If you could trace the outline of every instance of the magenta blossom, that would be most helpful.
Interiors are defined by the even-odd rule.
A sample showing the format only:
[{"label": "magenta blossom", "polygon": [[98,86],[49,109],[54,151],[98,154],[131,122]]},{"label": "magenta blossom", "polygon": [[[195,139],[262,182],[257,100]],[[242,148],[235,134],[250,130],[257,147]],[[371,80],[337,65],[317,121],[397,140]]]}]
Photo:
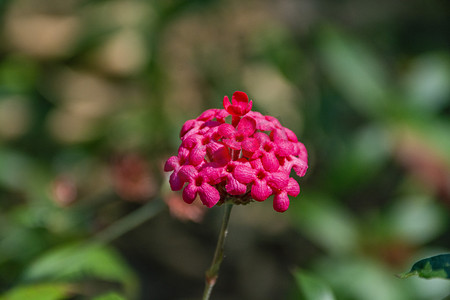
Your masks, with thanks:
[{"label": "magenta blossom", "polygon": [[223,103],[225,109],[210,109],[201,114],[197,119],[187,121],[183,126],[180,133],[181,143],[177,156],[173,156],[167,160],[164,170],[172,172],[169,180],[172,190],[181,190],[184,186],[183,197],[185,202],[192,203],[197,196],[208,207],[230,201],[236,204],[246,204],[253,200],[263,201],[273,195],[273,208],[280,213],[287,210],[289,206],[289,196],[295,197],[300,193],[300,188],[296,180],[290,176],[292,168],[298,176],[304,176],[308,167],[306,148],[292,131],[282,126],[276,118],[252,111],[252,102],[245,93],[237,91],[233,95],[231,101],[225,96]]},{"label": "magenta blossom", "polygon": [[203,204],[210,208],[216,204],[220,200],[220,196],[218,191],[212,186],[208,183],[208,177],[206,172],[200,172],[193,166],[189,165],[184,167],[180,169],[179,175],[183,181],[189,184],[184,188],[183,193],[183,200],[187,203],[191,204],[195,199],[198,193]]},{"label": "magenta blossom", "polygon": [[253,118],[249,117],[243,117],[239,122],[236,129],[232,125],[226,123],[219,126],[218,133],[223,137],[222,141],[225,145],[234,150],[243,150],[248,152],[252,152],[256,151],[259,147],[259,141],[255,138],[251,137],[256,129],[256,122]]},{"label": "magenta blossom", "polygon": [[273,190],[283,190],[288,184],[289,178],[289,174],[283,170],[272,172],[266,171],[261,160],[257,159],[251,161],[251,167],[244,165],[240,165],[235,168],[235,176],[238,181],[248,184],[252,183],[251,188],[251,195],[254,200],[259,201],[263,201],[273,194]]},{"label": "magenta blossom", "polygon": [[233,116],[243,116],[249,112],[251,110],[252,106],[252,102],[244,92],[237,91],[235,92],[234,92],[232,97],[231,104],[227,96],[224,97],[223,104],[226,111]]}]

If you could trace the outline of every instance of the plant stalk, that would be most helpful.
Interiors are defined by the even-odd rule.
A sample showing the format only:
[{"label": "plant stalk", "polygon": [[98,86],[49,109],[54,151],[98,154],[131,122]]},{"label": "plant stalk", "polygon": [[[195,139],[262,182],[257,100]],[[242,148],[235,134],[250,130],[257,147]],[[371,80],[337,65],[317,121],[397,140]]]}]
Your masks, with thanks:
[{"label": "plant stalk", "polygon": [[231,203],[225,203],[225,210],[221,227],[219,236],[214,255],[210,268],[206,271],[205,282],[205,287],[202,300],[208,300],[210,297],[213,288],[217,280],[219,273],[220,266],[222,262],[224,254],[224,247],[225,241],[228,231],[228,225],[233,204]]},{"label": "plant stalk", "polygon": [[126,233],[136,228],[155,216],[164,208],[163,202],[159,199],[154,199],[147,203],[138,209],[115,222],[105,229],[97,234],[94,238],[94,241],[103,244],[107,244],[111,242]]}]

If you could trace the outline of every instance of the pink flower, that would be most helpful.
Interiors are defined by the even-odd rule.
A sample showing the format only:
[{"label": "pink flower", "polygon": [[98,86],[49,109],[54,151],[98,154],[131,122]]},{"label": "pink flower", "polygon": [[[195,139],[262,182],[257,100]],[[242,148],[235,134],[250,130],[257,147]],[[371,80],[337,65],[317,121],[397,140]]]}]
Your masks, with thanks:
[{"label": "pink flower", "polygon": [[189,165],[184,167],[180,170],[179,174],[183,181],[189,184],[184,188],[183,193],[183,200],[187,203],[192,203],[195,199],[198,193],[203,204],[210,208],[216,204],[220,199],[220,195],[218,191],[208,183],[208,178],[206,173],[198,172],[194,166]]},{"label": "pink flower", "polygon": [[293,168],[297,175],[301,177],[305,175],[307,170],[308,166],[306,161],[298,157],[293,155],[288,155],[290,156],[282,157],[280,160],[280,165],[289,172]]},{"label": "pink flower", "polygon": [[230,159],[225,165],[223,165],[212,163],[204,169],[209,171],[207,171],[208,176],[211,182],[216,183],[220,182],[225,181],[225,188],[226,192],[230,195],[244,195],[247,191],[247,184],[243,183],[239,181],[235,178],[234,172],[236,168],[242,166],[246,166],[250,167],[250,163],[244,158],[242,158],[235,161]]},{"label": "pink flower", "polygon": [[182,166],[188,163],[188,158],[189,152],[186,148],[180,147],[179,151],[178,156],[173,156],[168,159],[165,164],[164,169],[165,172],[173,171],[173,172],[170,177],[169,182],[172,190],[175,191],[181,190],[183,188],[184,182],[179,178],[178,173]]},{"label": "pink flower", "polygon": [[252,102],[244,92],[236,91],[235,93],[234,91],[231,102],[231,105],[229,99],[226,95],[223,101],[223,105],[226,111],[233,116],[242,116],[246,114],[251,110],[252,106]]},{"label": "pink flower", "polygon": [[279,166],[279,162],[277,158],[276,154],[278,150],[278,145],[272,141],[264,132],[259,132],[255,134],[256,139],[260,142],[260,149],[253,154],[251,158],[254,159],[261,157],[262,164],[267,171],[274,171],[278,170]]},{"label": "pink flower", "polygon": [[276,189],[275,192],[273,204],[274,209],[279,212],[283,212],[287,210],[289,206],[289,199],[288,195],[291,196],[296,197],[300,192],[300,188],[297,182],[297,181],[292,178],[289,178],[289,180],[288,184],[285,189]]},{"label": "pink flower", "polygon": [[240,182],[247,184],[252,183],[251,194],[254,200],[259,201],[263,201],[273,194],[273,189],[280,190],[284,188],[288,185],[289,177],[289,173],[281,171],[279,172],[270,172],[265,169],[262,164],[261,160],[258,159],[251,161],[251,167],[244,165],[240,165],[235,168],[234,175],[236,179]]},{"label": "pink flower", "polygon": [[221,140],[225,145],[234,150],[242,150],[249,152],[253,152],[259,148],[259,143],[257,139],[250,137],[255,132],[256,128],[256,122],[253,118],[249,117],[245,117],[240,120],[240,121],[235,129],[231,124],[223,124],[219,126],[218,133],[225,138]]},{"label": "pink flower", "polygon": [[205,161],[205,157],[208,153],[211,155],[216,151],[224,147],[221,143],[216,142],[215,137],[217,135],[218,127],[218,123],[209,122],[211,123],[204,126],[202,125],[197,133],[186,135],[182,143],[182,146],[190,150],[189,156],[189,160],[192,165],[198,165]]},{"label": "pink flower", "polygon": [[[187,121],[183,126],[180,132],[181,145],[177,155],[169,158],[165,166],[165,171],[172,172],[169,180],[172,190],[179,190],[184,188],[182,196],[184,201],[190,205],[198,195],[204,206],[210,207],[228,201],[238,204],[246,204],[253,200],[262,201],[273,195],[273,208],[279,212],[285,211],[289,205],[289,196],[296,197],[300,191],[297,181],[289,176],[293,168],[298,176],[304,176],[307,169],[307,150],[292,131],[282,126],[276,118],[251,111],[252,103],[244,92],[234,92],[230,103],[228,97],[224,97],[224,109],[210,109],[204,112],[196,119]],[[231,124],[227,122],[231,118]]]},{"label": "pink flower", "polygon": [[272,130],[271,137],[277,145],[277,149],[276,153],[281,166],[289,172],[293,168],[298,176],[304,176],[306,172],[308,166],[307,161],[307,154],[305,146],[300,142],[299,143],[296,136],[293,132],[286,128]]}]

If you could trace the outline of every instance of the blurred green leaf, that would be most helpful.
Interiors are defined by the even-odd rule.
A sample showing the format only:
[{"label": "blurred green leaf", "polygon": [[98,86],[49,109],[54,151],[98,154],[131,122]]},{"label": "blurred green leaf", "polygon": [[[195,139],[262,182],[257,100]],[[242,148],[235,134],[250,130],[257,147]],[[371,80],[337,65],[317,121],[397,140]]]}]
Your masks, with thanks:
[{"label": "blurred green leaf", "polygon": [[415,196],[413,197],[408,197],[395,202],[387,215],[386,223],[387,229],[392,236],[396,238],[400,238],[409,243],[419,245],[428,242],[444,231],[447,225],[447,215],[437,203],[431,197]]},{"label": "blurred green leaf", "polygon": [[403,86],[406,96],[406,100],[422,112],[435,112],[443,107],[449,101],[450,87],[450,59],[445,55],[438,53],[433,53],[420,56],[412,62],[409,72],[406,73],[403,82]]},{"label": "blurred green leaf", "polygon": [[433,154],[436,155],[446,163],[449,168],[450,166],[450,145],[450,138],[448,138],[450,130],[450,119],[442,118],[424,118],[423,115],[410,116],[412,117],[405,123],[398,123],[400,130],[404,126],[406,126],[416,139],[423,145],[433,150]]},{"label": "blurred green leaf", "polygon": [[121,283],[129,293],[135,293],[136,278],[134,274],[119,255],[111,248],[103,245],[95,244],[77,244],[62,247],[52,250],[42,256],[29,266],[25,272],[23,278],[24,282],[48,280],[72,281],[92,278]]},{"label": "blurred green leaf", "polygon": [[125,300],[125,298],[118,294],[113,292],[105,294],[104,294],[94,298],[93,300]]},{"label": "blurred green leaf", "polygon": [[[0,231],[0,263],[3,263],[9,260],[26,262],[46,247],[45,235],[41,232],[18,226],[5,226]],[[17,251],[17,249],[21,249],[21,251]]]},{"label": "blurred green leaf", "polygon": [[24,92],[30,89],[34,85],[36,80],[38,77],[38,69],[35,61],[29,59],[23,56],[18,56],[14,55],[8,57],[0,62],[0,88],[4,89],[8,92]]},{"label": "blurred green leaf", "polygon": [[261,60],[269,62],[275,66],[284,76],[294,82],[298,81],[304,73],[304,68],[305,58],[302,54],[299,47],[296,44],[296,42],[284,26],[275,26],[278,24],[273,24],[257,35],[253,36],[252,47],[252,51],[255,51],[257,55],[261,56]]},{"label": "blurred green leaf", "polygon": [[380,67],[380,63],[368,49],[342,33],[333,27],[329,26],[323,30],[319,36],[319,49],[323,65],[326,71],[337,87],[344,94],[351,105],[361,113],[370,116],[381,115],[385,113],[384,109],[389,104],[387,100],[389,87],[387,82],[388,78],[384,70]]},{"label": "blurred green leaf", "polygon": [[405,288],[406,285],[400,284],[393,279],[392,271],[384,266],[380,261],[366,258],[356,255],[351,255],[344,257],[327,257],[320,261],[317,266],[317,273],[321,276],[328,282],[334,293],[337,299],[379,300],[405,300],[416,299],[411,291]]},{"label": "blurred green leaf", "polygon": [[25,155],[17,151],[5,148],[0,148],[0,185],[19,190],[24,187],[25,182],[29,179],[31,170],[34,166],[34,161]]},{"label": "blurred green leaf", "polygon": [[294,274],[295,276],[297,285],[301,291],[303,295],[305,300],[331,300],[335,299],[332,292],[330,288],[318,278],[306,272],[302,271],[298,271]]},{"label": "blurred green leaf", "polygon": [[304,194],[301,202],[292,207],[291,211],[293,220],[301,231],[308,236],[311,240],[332,253],[346,253],[351,252],[356,249],[358,234],[358,225],[355,219],[344,207],[340,206],[325,195],[317,194]]},{"label": "blurred green leaf", "polygon": [[420,260],[414,264],[409,272],[406,272],[399,275],[400,278],[405,278],[416,275],[420,277],[429,279],[430,278],[437,278],[450,279],[450,254],[442,254]]},{"label": "blurred green leaf", "polygon": [[0,300],[23,300],[27,299],[38,300],[59,300],[66,299],[69,293],[70,289],[68,284],[56,283],[46,283],[44,284],[22,285],[12,289],[1,296],[0,295]]},{"label": "blurred green leaf", "polygon": [[354,191],[373,179],[383,168],[390,154],[392,143],[389,138],[389,133],[378,126],[371,126],[363,127],[354,134],[343,147],[341,151],[335,157],[330,174],[331,178],[330,181],[333,185],[334,191],[342,191],[346,193],[349,191]]}]

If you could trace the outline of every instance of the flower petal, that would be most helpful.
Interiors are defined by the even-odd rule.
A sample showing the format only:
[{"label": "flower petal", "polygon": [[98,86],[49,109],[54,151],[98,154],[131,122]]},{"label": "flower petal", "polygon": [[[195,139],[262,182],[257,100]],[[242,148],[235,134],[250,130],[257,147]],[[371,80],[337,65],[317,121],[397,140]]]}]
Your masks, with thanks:
[{"label": "flower petal", "polygon": [[255,138],[262,144],[263,144],[267,143],[271,141],[269,136],[266,134],[262,132],[257,132],[252,136]]},{"label": "flower petal", "polygon": [[220,166],[214,162],[212,163],[208,163],[206,167],[205,166],[199,174],[199,175],[203,177],[207,182],[213,185],[221,182],[224,175],[224,170],[223,166]]},{"label": "flower petal", "polygon": [[282,156],[294,155],[295,148],[292,142],[280,140],[276,142],[277,148],[277,152],[276,150],[277,155]]},{"label": "flower petal", "polygon": [[249,153],[253,153],[257,150],[259,149],[260,145],[259,141],[255,138],[249,138],[251,137],[247,138],[242,142],[242,149],[247,152]]},{"label": "flower petal", "polygon": [[181,179],[179,176],[178,172],[173,172],[170,177],[169,179],[169,183],[171,187],[172,190],[175,191],[181,190],[185,182],[186,181],[181,180]]},{"label": "flower petal", "polygon": [[195,166],[200,164],[200,163],[204,161],[206,153],[206,147],[204,146],[198,146],[191,150],[189,157],[189,162],[193,165]]},{"label": "flower petal", "polygon": [[178,173],[179,173],[180,179],[185,182],[190,182],[194,180],[197,177],[198,173],[198,172],[194,166],[190,165],[186,165],[182,167],[181,168]]},{"label": "flower petal", "polygon": [[180,134],[180,138],[183,138],[187,132],[194,128],[197,122],[196,120],[189,120],[185,122],[181,129]]},{"label": "flower petal", "polygon": [[255,180],[251,189],[251,194],[253,199],[257,201],[263,201],[267,199],[272,193],[272,189],[267,185],[265,180]]},{"label": "flower petal", "polygon": [[293,168],[295,171],[297,175],[301,177],[305,175],[308,168],[308,165],[301,159],[297,157],[292,157]]},{"label": "flower petal", "polygon": [[308,160],[308,156],[306,148],[303,143],[299,142],[295,144],[296,145],[298,149],[298,153],[296,155],[301,159],[307,164]]},{"label": "flower petal", "polygon": [[255,132],[256,128],[256,122],[253,118],[246,116],[241,119],[236,129],[241,134],[245,136],[249,136],[253,134]]},{"label": "flower petal", "polygon": [[218,122],[223,123],[225,123],[225,118],[230,115],[229,114],[225,109],[216,109],[216,116],[215,116]]},{"label": "flower petal", "polygon": [[201,202],[209,208],[210,208],[216,204],[220,199],[220,194],[217,189],[212,186],[208,184],[205,183],[200,186],[198,190],[200,196]]},{"label": "flower petal", "polygon": [[279,162],[274,152],[264,152],[262,157],[261,160],[262,163],[266,171],[273,172],[279,169]]},{"label": "flower petal", "polygon": [[238,142],[234,139],[223,139],[222,142],[227,146],[234,150],[240,150],[241,148],[241,143]]},{"label": "flower petal", "polygon": [[[212,160],[213,161],[220,165],[225,165],[231,160],[231,156],[228,148],[220,144],[218,144],[216,145],[215,145],[209,149]],[[218,145],[220,145],[221,146],[216,147],[214,147]]]},{"label": "flower petal", "polygon": [[231,100],[232,105],[243,106],[245,106],[246,107],[249,101],[247,94],[241,91],[235,91],[232,96],[232,102]]},{"label": "flower petal", "polygon": [[180,165],[183,165],[186,161],[189,155],[190,151],[190,150],[182,146],[180,146],[178,150],[178,155],[180,163]]},{"label": "flower petal", "polygon": [[249,99],[246,93],[239,91],[237,91],[233,93],[232,98],[232,102],[231,100],[232,105],[237,113],[242,116],[243,115],[244,115],[250,111],[252,107],[252,101],[249,102]]},{"label": "flower petal", "polygon": [[216,109],[209,109],[205,111],[197,118],[197,120],[204,121],[209,121],[213,119],[216,115]]},{"label": "flower petal", "polygon": [[198,134],[193,134],[184,138],[184,139],[182,142],[182,147],[189,149],[191,149],[195,147],[196,145],[201,144],[202,136]]},{"label": "flower petal", "polygon": [[278,119],[272,116],[265,116],[265,119],[270,122],[272,123],[275,128],[283,128],[283,127],[280,123]]},{"label": "flower petal", "polygon": [[239,195],[244,194],[247,190],[247,185],[242,183],[241,183],[237,180],[230,174],[227,178],[227,183],[225,186],[225,188],[228,194],[233,195]]},{"label": "flower petal", "polygon": [[235,128],[230,124],[224,123],[226,124],[221,124],[218,129],[218,131],[219,135],[228,138],[232,138],[237,132]]},{"label": "flower petal", "polygon": [[270,187],[277,189],[283,189],[288,185],[289,181],[289,174],[285,172],[276,172],[272,173],[269,173],[269,175],[267,179],[267,181]]},{"label": "flower petal", "polygon": [[264,169],[263,165],[262,164],[261,159],[255,159],[250,161],[251,167],[256,170],[263,169]]},{"label": "flower petal", "polygon": [[294,132],[287,128],[284,128],[284,130],[289,140],[289,141],[294,142],[298,142],[298,139]]},{"label": "flower petal", "polygon": [[288,197],[286,192],[284,191],[280,192],[282,193],[275,194],[273,201],[273,208],[278,212],[283,212],[287,210],[289,206],[289,197]]},{"label": "flower petal", "polygon": [[257,130],[264,131],[271,131],[271,130],[275,129],[274,125],[270,122],[266,120],[264,116],[260,113],[258,112],[250,111],[247,115],[252,117],[257,121],[256,128]]},{"label": "flower petal", "polygon": [[229,100],[228,96],[224,96],[223,103],[223,105],[226,111],[228,111],[230,106],[231,106],[230,100]]},{"label": "flower petal", "polygon": [[167,172],[175,170],[175,169],[180,167],[179,162],[179,158],[176,156],[171,156],[166,162],[164,167],[164,171]]},{"label": "flower petal", "polygon": [[198,187],[193,184],[189,184],[184,188],[182,196],[184,201],[189,204],[191,204],[195,199],[197,195]]},{"label": "flower petal", "polygon": [[236,91],[235,93],[234,91],[231,102],[231,105],[227,96],[224,97],[223,103],[225,110],[229,113],[234,116],[242,116],[246,114],[251,110],[252,106],[252,101],[249,101],[248,97],[244,92]]},{"label": "flower petal", "polygon": [[246,184],[250,183],[251,182],[255,179],[255,171],[250,167],[243,164],[241,165],[236,166],[233,172],[234,178],[235,178],[240,182]]},{"label": "flower petal", "polygon": [[289,178],[289,180],[288,184],[286,188],[288,195],[295,197],[300,193],[300,188],[298,182],[293,178]]}]

